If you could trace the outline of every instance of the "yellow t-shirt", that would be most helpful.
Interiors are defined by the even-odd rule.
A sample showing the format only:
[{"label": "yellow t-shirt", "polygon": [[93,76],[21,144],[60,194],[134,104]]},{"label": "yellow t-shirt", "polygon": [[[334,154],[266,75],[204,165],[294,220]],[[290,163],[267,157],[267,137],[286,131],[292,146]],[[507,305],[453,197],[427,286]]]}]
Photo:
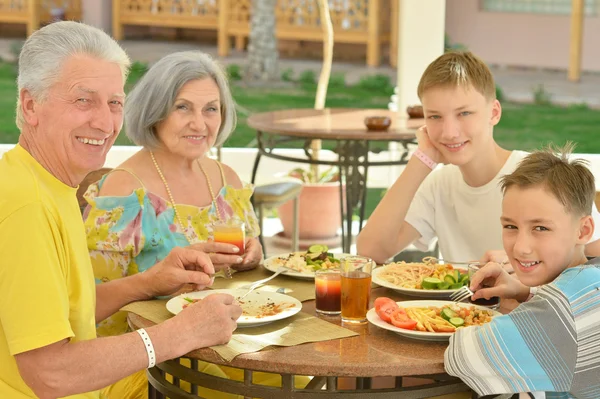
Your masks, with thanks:
[{"label": "yellow t-shirt", "polygon": [[[95,285],[86,240],[86,236],[76,196],[76,189],[64,184],[46,170],[21,146],[17,145],[0,159],[0,398],[20,399],[36,397],[20,376],[14,355],[49,345],[67,338],[74,342],[95,338]],[[99,398],[98,391],[69,397],[78,399]]]}]

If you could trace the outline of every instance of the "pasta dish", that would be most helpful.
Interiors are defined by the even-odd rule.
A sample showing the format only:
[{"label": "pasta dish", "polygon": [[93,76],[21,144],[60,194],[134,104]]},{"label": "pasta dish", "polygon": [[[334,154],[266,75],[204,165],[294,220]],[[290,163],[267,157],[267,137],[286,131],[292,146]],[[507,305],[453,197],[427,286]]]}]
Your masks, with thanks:
[{"label": "pasta dish", "polygon": [[391,263],[384,266],[378,275],[381,279],[401,288],[416,289],[458,289],[469,282],[467,273],[463,273],[449,264],[436,264],[437,259],[432,257],[425,257],[421,263],[413,262],[414,263],[399,262]]}]

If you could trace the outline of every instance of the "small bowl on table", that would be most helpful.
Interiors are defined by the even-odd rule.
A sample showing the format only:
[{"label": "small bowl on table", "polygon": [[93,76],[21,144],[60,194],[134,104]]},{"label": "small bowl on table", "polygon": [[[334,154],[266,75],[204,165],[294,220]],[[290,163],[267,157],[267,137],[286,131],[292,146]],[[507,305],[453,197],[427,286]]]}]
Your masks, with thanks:
[{"label": "small bowl on table", "polygon": [[423,106],[419,105],[413,105],[415,106],[411,106],[407,107],[407,113],[410,119],[420,119],[424,118]]},{"label": "small bowl on table", "polygon": [[366,126],[369,131],[387,131],[391,124],[391,118],[386,116],[371,116],[365,118],[364,122]]}]

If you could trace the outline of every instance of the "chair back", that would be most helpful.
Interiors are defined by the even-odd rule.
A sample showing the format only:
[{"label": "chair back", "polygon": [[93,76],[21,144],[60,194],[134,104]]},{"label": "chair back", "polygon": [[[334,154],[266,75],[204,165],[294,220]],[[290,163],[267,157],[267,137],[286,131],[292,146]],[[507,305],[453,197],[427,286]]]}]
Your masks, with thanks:
[{"label": "chair back", "polygon": [[89,186],[90,185],[98,181],[107,173],[113,169],[111,168],[103,168],[90,172],[83,180],[80,184],[76,194],[79,205],[83,214],[83,211],[87,205],[87,201],[83,197]]}]

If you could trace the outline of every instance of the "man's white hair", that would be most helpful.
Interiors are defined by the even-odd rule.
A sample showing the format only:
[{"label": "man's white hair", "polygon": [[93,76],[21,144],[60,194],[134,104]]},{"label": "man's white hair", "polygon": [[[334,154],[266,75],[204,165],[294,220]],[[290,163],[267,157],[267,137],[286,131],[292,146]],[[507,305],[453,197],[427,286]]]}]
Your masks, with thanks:
[{"label": "man's white hair", "polygon": [[90,56],[119,65],[125,81],[128,74],[131,62],[128,56],[116,41],[100,29],[81,23],[70,21],[63,21],[50,24],[33,33],[25,42],[19,56],[19,71],[17,80],[18,90],[17,97],[16,124],[21,130],[24,120],[20,100],[20,94],[23,89],[28,90],[36,101],[44,101],[49,89],[57,80],[60,75],[63,64],[69,57],[80,54]]}]

